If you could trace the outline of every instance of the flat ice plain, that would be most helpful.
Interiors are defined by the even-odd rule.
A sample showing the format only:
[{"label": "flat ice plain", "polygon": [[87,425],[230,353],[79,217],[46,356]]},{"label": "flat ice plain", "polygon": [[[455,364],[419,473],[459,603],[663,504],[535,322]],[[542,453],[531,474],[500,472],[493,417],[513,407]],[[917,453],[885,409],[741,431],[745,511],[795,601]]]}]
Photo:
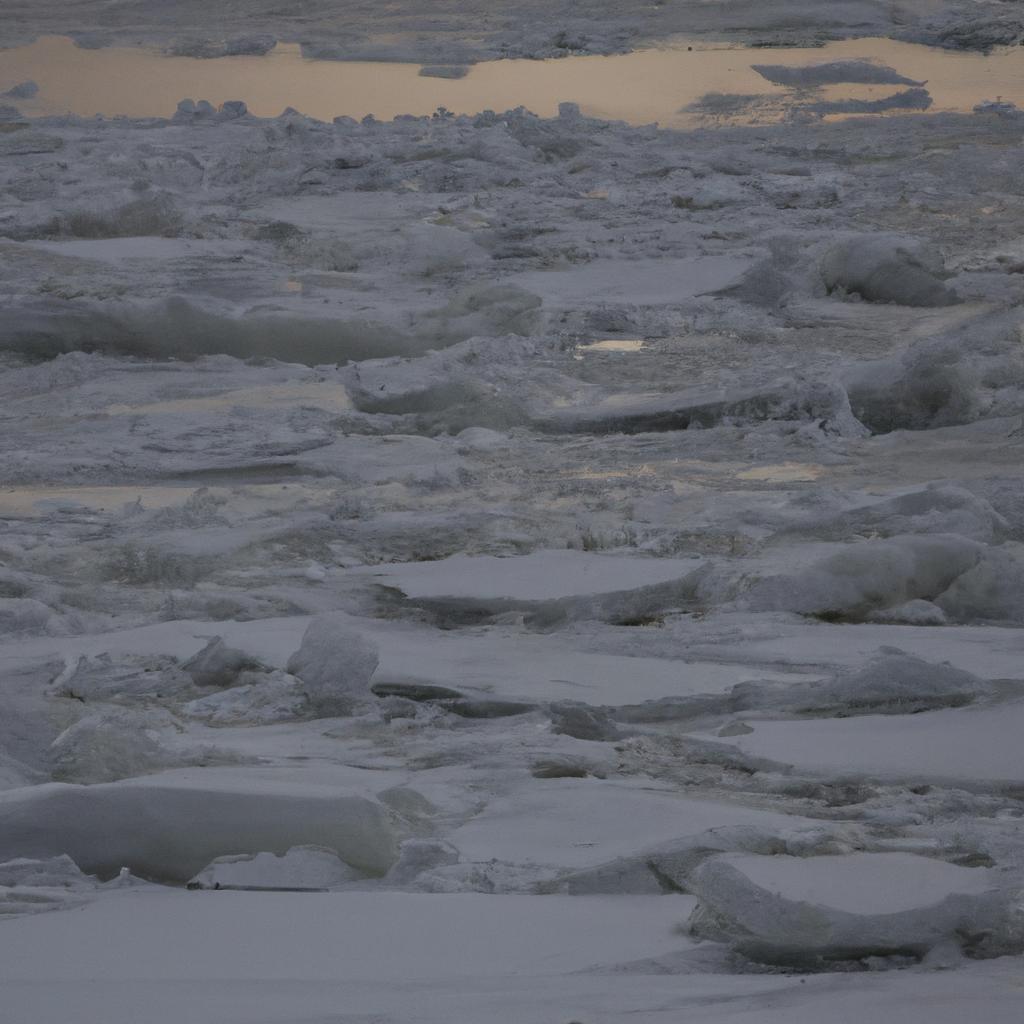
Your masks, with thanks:
[{"label": "flat ice plain", "polygon": [[346,4],[119,4],[8,3],[0,33],[0,549],[0,1019],[6,1024],[572,1024],[798,1024],[878,1018],[898,1024],[1018,1024],[1024,1007],[1024,477],[1024,92],[1024,21],[1000,4],[661,4],[623,14],[622,5],[438,3]]}]

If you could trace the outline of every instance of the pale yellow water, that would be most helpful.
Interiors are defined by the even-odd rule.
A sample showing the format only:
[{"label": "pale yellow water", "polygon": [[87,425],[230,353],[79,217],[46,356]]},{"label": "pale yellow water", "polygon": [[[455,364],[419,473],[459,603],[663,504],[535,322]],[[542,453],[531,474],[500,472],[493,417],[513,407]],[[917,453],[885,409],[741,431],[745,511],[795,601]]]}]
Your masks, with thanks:
[{"label": "pale yellow water", "polygon": [[576,355],[581,358],[583,354],[590,352],[603,353],[607,352],[622,353],[632,353],[642,351],[646,345],[644,339],[607,339],[576,345]]},{"label": "pale yellow water", "polygon": [[[477,64],[463,80],[420,77],[417,64],[314,61],[302,58],[296,45],[282,44],[264,57],[234,57],[209,60],[164,56],[155,51],[128,48],[80,49],[63,37],[44,37],[29,46],[0,52],[0,92],[28,78],[40,84],[38,98],[20,105],[27,114],[75,113],[85,115],[167,116],[181,98],[206,99],[216,105],[230,99],[243,99],[255,114],[273,117],[289,106],[324,120],[340,115],[389,119],[401,113],[427,115],[442,106],[456,113],[475,113],[485,109],[501,111],[523,105],[541,116],[553,116],[560,101],[577,102],[587,115],[680,127],[699,122],[697,115],[679,112],[707,92],[764,95],[769,106],[752,116],[770,120],[791,91],[767,82],[750,67],[754,64],[804,65],[837,60],[864,59],[885,63],[912,80],[927,80],[936,111],[969,111],[977,103],[998,97],[1024,105],[1024,48],[1009,48],[988,56],[940,50],[883,39],[846,40],[813,49],[755,49],[699,46],[682,39],[665,48],[609,57],[583,56],[544,61],[506,60]],[[879,98],[900,90],[900,86],[834,86],[822,91],[825,98]]]}]

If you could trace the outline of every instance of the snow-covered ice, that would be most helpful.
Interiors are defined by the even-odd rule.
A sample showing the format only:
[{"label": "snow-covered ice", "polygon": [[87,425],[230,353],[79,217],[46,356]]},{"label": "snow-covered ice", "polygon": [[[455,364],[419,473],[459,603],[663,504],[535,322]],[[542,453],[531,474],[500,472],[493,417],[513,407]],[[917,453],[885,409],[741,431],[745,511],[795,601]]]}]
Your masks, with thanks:
[{"label": "snow-covered ice", "polygon": [[366,5],[272,5],[43,3],[6,10],[0,34],[0,468],[0,1019],[16,1024],[427,1022],[802,1024],[876,1017],[904,1024],[1017,1023],[1024,898],[1024,661],[1024,245],[1019,17],[972,0],[901,4],[662,4],[627,12],[611,4],[392,3],[386,28]]}]

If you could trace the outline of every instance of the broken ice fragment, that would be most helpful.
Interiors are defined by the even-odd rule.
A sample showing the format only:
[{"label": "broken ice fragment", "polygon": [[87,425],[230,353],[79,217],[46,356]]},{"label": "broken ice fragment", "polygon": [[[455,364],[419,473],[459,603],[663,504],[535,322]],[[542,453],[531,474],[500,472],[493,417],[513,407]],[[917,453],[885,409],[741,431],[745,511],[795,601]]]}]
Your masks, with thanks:
[{"label": "broken ice fragment", "polygon": [[189,889],[229,889],[295,891],[321,891],[358,879],[360,875],[337,856],[335,850],[313,845],[293,846],[280,856],[267,852],[217,857],[188,883]]}]

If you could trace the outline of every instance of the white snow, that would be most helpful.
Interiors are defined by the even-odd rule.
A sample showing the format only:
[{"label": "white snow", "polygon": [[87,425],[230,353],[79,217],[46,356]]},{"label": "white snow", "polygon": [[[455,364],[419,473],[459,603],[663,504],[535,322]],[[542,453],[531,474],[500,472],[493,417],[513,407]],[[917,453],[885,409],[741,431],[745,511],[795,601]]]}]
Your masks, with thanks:
[{"label": "white snow", "polygon": [[733,803],[684,798],[669,790],[657,791],[641,785],[592,779],[555,779],[518,787],[498,799],[492,799],[483,811],[448,836],[466,860],[483,861],[495,858],[522,863],[552,864],[565,867],[591,866],[636,852],[640,836],[644,846],[655,846],[669,840],[727,826],[748,825],[771,829],[788,827],[787,817]]},{"label": "white snow", "polygon": [[355,575],[365,575],[384,585],[396,587],[410,598],[463,598],[487,600],[493,598],[523,601],[537,601],[624,591],[681,579],[694,571],[701,563],[686,559],[649,559],[633,556],[602,556],[567,550],[547,550],[510,558],[456,555],[438,562],[413,563],[397,566],[362,567],[350,571]]},{"label": "white snow", "polygon": [[1024,705],[1016,704],[1009,707],[935,711],[909,717],[871,716],[834,720],[754,722],[754,732],[726,740],[743,752],[823,772],[838,772],[880,778],[955,780],[965,783],[988,782],[1020,783],[1024,778],[1024,747],[1019,740],[1024,723]]},{"label": "white snow", "polygon": [[[127,894],[107,897],[49,929],[33,920],[12,921],[0,933],[3,985],[16,980],[41,982],[147,980],[265,982],[386,986],[398,982],[414,986],[468,984],[504,978],[560,976],[665,953],[688,944],[672,928],[693,906],[692,898],[644,899],[537,897],[440,896],[399,893],[349,893],[301,895],[201,891]],[[104,934],[105,942],[87,941],[89,935]]]},{"label": "white snow", "polygon": [[761,888],[786,898],[864,915],[894,913],[934,904],[954,893],[979,894],[996,887],[998,879],[990,870],[960,867],[939,861],[903,853],[880,853],[876,854],[850,854],[838,857],[765,857],[739,854],[722,855],[722,859]]},{"label": "white snow", "polygon": [[735,284],[752,264],[753,260],[730,257],[706,257],[699,259],[618,261],[608,260],[595,260],[584,267],[523,274],[512,279],[521,287],[544,298],[546,302],[556,307],[572,307],[581,303],[612,301],[649,305],[669,304]]}]

